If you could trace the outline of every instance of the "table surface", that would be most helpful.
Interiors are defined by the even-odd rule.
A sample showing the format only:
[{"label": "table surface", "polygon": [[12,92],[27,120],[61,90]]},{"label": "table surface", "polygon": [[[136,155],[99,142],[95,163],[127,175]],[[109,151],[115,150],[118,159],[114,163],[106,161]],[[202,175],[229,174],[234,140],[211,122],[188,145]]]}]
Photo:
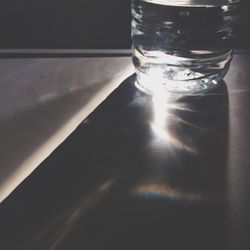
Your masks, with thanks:
[{"label": "table surface", "polygon": [[[250,213],[249,185],[250,170],[249,166],[250,132],[249,98],[250,56],[247,52],[235,55],[232,65],[223,85],[214,91],[200,97],[190,98],[166,105],[149,97],[134,87],[134,77],[129,78],[102,103],[99,107],[95,109],[110,92],[118,86],[120,81],[131,74],[132,68],[129,58],[55,59],[1,59],[0,70],[6,74],[1,76],[2,89],[6,91],[6,96],[1,92],[1,145],[1,181],[4,197],[36,168],[36,170],[0,205],[1,235],[0,246],[7,250],[24,249],[166,249],[235,249],[244,250],[249,248]],[[55,136],[64,124],[73,121],[74,125],[62,131],[59,139]],[[51,137],[54,144],[46,153],[42,153]],[[68,135],[67,140],[63,143],[37,168],[38,164],[48,156]],[[26,160],[32,156],[40,158],[29,165]],[[103,85],[111,86],[106,92],[102,92]],[[91,108],[84,108],[90,99],[92,103]],[[6,98],[11,105],[3,108],[6,103]],[[69,136],[83,119],[79,127]],[[114,77],[118,68],[120,73]],[[96,91],[91,94],[92,86]],[[100,75],[95,72],[106,72]],[[91,85],[97,82],[100,86]],[[21,96],[19,90],[24,91]],[[17,69],[13,72],[15,64]]]},{"label": "table surface", "polygon": [[[59,145],[65,140],[84,119],[90,113],[128,76],[134,72],[129,57],[109,57],[118,54],[122,55],[122,51],[112,51],[112,53],[97,51],[51,50],[0,50],[0,56],[0,66],[0,136],[1,140],[0,147],[0,202],[8,196],[42,161]],[[85,55],[85,58],[72,58],[80,55]],[[65,58],[53,58],[52,56],[63,57]],[[44,58],[31,58],[37,56]],[[105,56],[100,59],[100,55]]]}]

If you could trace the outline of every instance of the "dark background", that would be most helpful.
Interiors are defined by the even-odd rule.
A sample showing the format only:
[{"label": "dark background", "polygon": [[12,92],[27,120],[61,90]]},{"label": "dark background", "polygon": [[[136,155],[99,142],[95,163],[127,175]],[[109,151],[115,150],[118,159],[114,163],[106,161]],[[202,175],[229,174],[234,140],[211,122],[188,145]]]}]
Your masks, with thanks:
[{"label": "dark background", "polygon": [[[130,48],[130,0],[0,0],[0,29],[1,33],[0,40],[0,48],[74,48],[89,49],[111,49]],[[242,0],[239,35],[237,43],[237,48],[250,48],[250,0]]]}]

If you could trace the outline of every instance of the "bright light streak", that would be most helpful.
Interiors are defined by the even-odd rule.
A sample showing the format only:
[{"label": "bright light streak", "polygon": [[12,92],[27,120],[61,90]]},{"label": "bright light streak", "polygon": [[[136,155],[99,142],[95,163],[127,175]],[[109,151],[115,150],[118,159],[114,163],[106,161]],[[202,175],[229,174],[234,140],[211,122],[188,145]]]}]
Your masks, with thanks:
[{"label": "bright light streak", "polygon": [[188,145],[178,137],[176,137],[174,128],[176,128],[184,122],[180,118],[176,113],[176,110],[180,110],[189,111],[188,107],[184,103],[180,103],[173,101],[166,91],[160,91],[160,89],[156,87],[154,93],[152,100],[153,118],[151,125],[152,130],[160,141],[169,147],[171,151],[181,149],[192,153],[196,153],[196,151],[192,146]]}]

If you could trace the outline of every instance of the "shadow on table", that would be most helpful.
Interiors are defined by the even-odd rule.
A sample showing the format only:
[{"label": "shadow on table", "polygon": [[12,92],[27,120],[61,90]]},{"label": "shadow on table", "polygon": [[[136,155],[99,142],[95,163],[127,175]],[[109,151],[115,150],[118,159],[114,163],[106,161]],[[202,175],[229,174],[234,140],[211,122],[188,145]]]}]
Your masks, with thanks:
[{"label": "shadow on table", "polygon": [[19,188],[14,194],[3,203],[1,214],[3,218],[1,229],[4,236],[4,249],[50,249],[125,249],[169,249],[173,250],[186,249],[198,250],[225,249],[227,239],[225,217],[225,179],[228,132],[228,96],[225,84],[205,95],[176,102],[169,102],[148,96],[136,89],[134,85],[134,76],[128,79],[89,116],[64,144],[59,147]]}]

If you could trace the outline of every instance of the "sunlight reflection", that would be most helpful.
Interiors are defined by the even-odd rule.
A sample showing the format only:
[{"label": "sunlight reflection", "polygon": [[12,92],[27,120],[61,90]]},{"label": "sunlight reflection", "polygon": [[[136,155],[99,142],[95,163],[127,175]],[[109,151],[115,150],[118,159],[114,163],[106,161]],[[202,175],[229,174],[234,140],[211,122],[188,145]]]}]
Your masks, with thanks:
[{"label": "sunlight reflection", "polygon": [[151,124],[153,131],[161,138],[165,140],[169,140],[169,135],[167,130],[166,129],[167,126],[170,118],[170,115],[168,111],[169,107],[165,99],[162,97],[158,95],[155,97],[153,99],[153,110],[154,118],[152,123]]},{"label": "sunlight reflection", "polygon": [[64,223],[50,247],[49,250],[53,250],[56,249],[61,242],[72,230],[79,220],[84,214],[86,212],[92,207],[98,206],[97,205],[110,190],[115,182],[117,178],[113,178],[106,182],[105,182],[101,185],[88,197],[84,199],[67,215],[67,219],[65,219]]},{"label": "sunlight reflection", "polygon": [[206,198],[201,194],[197,193],[190,192],[184,191],[179,190],[170,186],[167,183],[163,182],[161,183],[144,183],[135,187],[132,191],[134,195],[138,195],[147,198],[153,198],[151,197],[157,198],[161,198],[168,199],[176,201],[188,201],[192,202],[197,201],[205,201]]},{"label": "sunlight reflection", "polygon": [[[154,133],[161,142],[167,145],[177,149],[182,149],[193,153],[197,153],[196,152],[192,145],[188,145],[182,138],[177,137],[178,133],[176,133],[176,129],[180,126],[186,122],[181,119],[176,113],[176,111],[180,111],[195,112],[185,103],[176,102],[171,99],[167,99],[166,93],[158,92],[152,98],[153,119],[151,123],[151,127]],[[191,126],[193,124],[187,124]]]},{"label": "sunlight reflection", "polygon": [[26,245],[25,249],[33,249],[42,241],[46,245],[46,249],[51,250],[56,250],[60,245],[65,238],[72,232],[74,228],[77,224],[81,220],[86,216],[90,210],[98,206],[106,196],[109,194],[119,177],[114,177],[107,181],[102,184],[94,190],[89,196],[85,196],[79,201],[73,207],[68,209],[63,213],[59,215],[48,225],[42,230]]},{"label": "sunlight reflection", "polygon": [[[157,96],[167,98],[168,94],[164,86],[164,82],[165,78],[162,75],[161,69],[155,68],[150,68],[147,74],[140,74],[140,79],[136,80],[135,83],[136,87],[142,91],[147,93],[153,96]],[[151,75],[150,76],[150,77],[147,76]]]}]

